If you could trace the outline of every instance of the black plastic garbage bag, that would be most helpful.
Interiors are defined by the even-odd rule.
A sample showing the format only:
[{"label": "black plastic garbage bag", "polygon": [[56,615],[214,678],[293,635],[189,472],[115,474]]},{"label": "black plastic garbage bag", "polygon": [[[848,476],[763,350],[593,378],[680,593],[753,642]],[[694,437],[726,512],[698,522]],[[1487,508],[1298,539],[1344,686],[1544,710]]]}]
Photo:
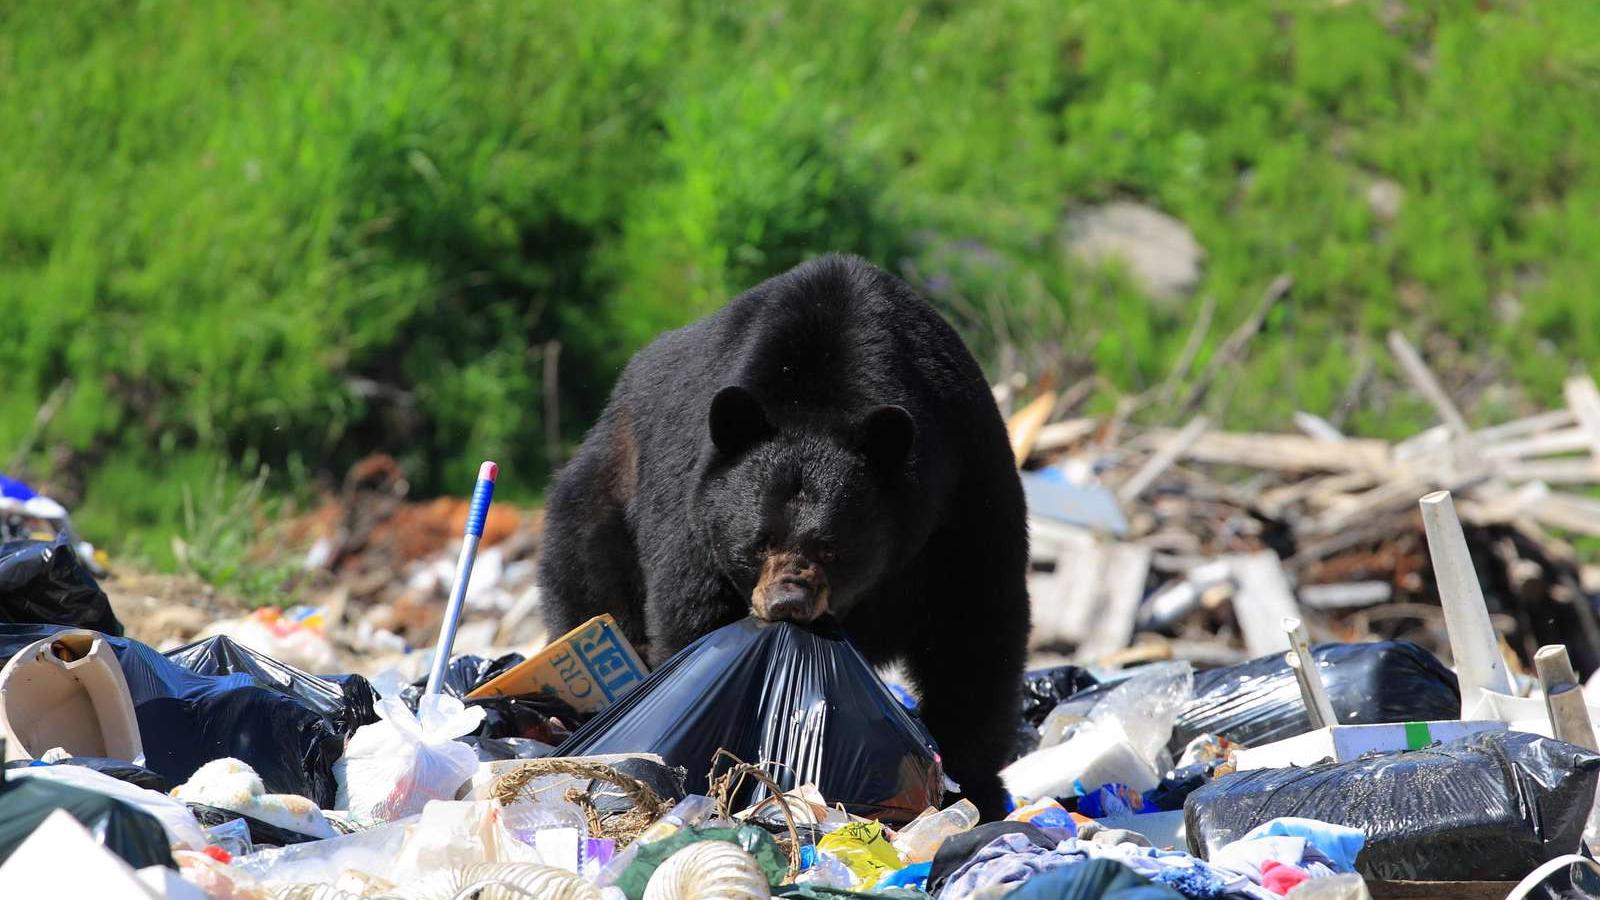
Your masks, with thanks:
[{"label": "black plastic garbage bag", "polygon": [[[214,676],[192,673],[146,645],[130,639],[108,636],[130,690],[148,767],[178,785],[186,781],[202,764],[229,756],[247,763],[259,774],[268,792],[300,794],[327,808],[333,808],[337,788],[331,766],[343,755],[345,736],[332,722],[300,698],[269,686],[244,673]],[[65,629],[58,626],[0,624],[0,665],[25,646]]]},{"label": "black plastic garbage bag", "polygon": [[[687,772],[685,768],[664,766],[644,758],[630,757],[611,764],[611,768],[622,775],[636,779],[647,786],[670,807],[686,796]],[[589,800],[603,818],[616,814],[629,812],[635,808],[634,802],[620,787],[605,779],[591,779],[586,788]]]},{"label": "black plastic garbage bag", "polygon": [[[787,622],[766,623],[750,617],[702,637],[662,664],[645,682],[603,710],[559,748],[564,756],[651,752],[687,770],[689,793],[708,793],[707,774],[717,750],[726,749],[746,762],[770,764],[767,771],[784,790],[809,783],[854,814],[902,823],[942,800],[943,774],[935,744],[922,724],[905,710],[831,619],[804,628]],[[733,801],[737,810],[765,796],[765,790],[748,785]]]},{"label": "black plastic garbage bag", "polygon": [[[1456,676],[1426,650],[1408,640],[1316,646],[1313,651],[1339,724],[1374,724],[1459,718],[1460,696]],[[1168,747],[1176,755],[1199,734],[1215,734],[1246,746],[1257,746],[1305,733],[1312,729],[1295,677],[1280,653],[1237,665],[1195,673],[1195,695],[1176,720]]]},{"label": "black plastic garbage bag", "polygon": [[486,762],[519,759],[536,759],[554,756],[556,752],[556,747],[540,741],[524,738],[486,738],[468,735],[458,739],[476,750],[479,761]]},{"label": "black plastic garbage bag", "polygon": [[117,636],[123,635],[123,627],[114,615],[107,597],[69,543],[28,540],[0,544],[0,623],[69,625]]},{"label": "black plastic garbage bag", "polygon": [[378,721],[374,709],[376,696],[369,682],[359,675],[340,676],[338,681],[312,675],[220,635],[189,644],[164,654],[168,659],[192,672],[203,675],[247,674],[260,683],[297,698],[330,720],[348,737],[360,726]]},{"label": "black plastic garbage bag", "polygon": [[1600,771],[1600,754],[1526,732],[1487,732],[1420,750],[1370,755],[1351,762],[1235,773],[1191,793],[1184,807],[1189,849],[1202,857],[1275,817],[1296,816],[1359,828],[1367,834],[1366,844],[1356,861],[1357,870],[1369,879],[1434,881],[1518,880],[1546,860],[1578,850]]},{"label": "black plastic garbage bag", "polygon": [[[471,691],[524,661],[526,657],[516,653],[509,653],[496,658],[488,658],[471,654],[465,654],[451,658],[440,685],[440,692],[454,697],[463,698]],[[414,712],[426,685],[427,677],[424,676],[402,691],[402,698]]]},{"label": "black plastic garbage bag", "polygon": [[1061,702],[1097,684],[1097,679],[1088,671],[1072,664],[1027,671],[1023,677],[1022,718],[1035,728],[1041,725],[1050,712]]},{"label": "black plastic garbage bag", "polygon": [[[56,809],[64,809],[86,828],[102,845],[135,868],[158,865],[176,868],[170,853],[167,832],[155,817],[116,798],[43,778],[14,778],[0,784],[0,864],[4,863],[24,840]],[[70,861],[63,859],[62,896],[71,894]]]},{"label": "black plastic garbage bag", "polygon": [[[494,659],[468,654],[453,658],[447,668],[440,686],[441,693],[460,698],[468,705],[485,709],[483,722],[471,733],[474,737],[493,739],[510,738],[528,739],[549,744],[560,744],[570,736],[570,729],[585,719],[560,698],[536,695],[466,698],[466,694],[524,661],[522,654],[510,653]],[[425,689],[427,678],[423,677],[401,691],[401,698],[414,712]]]},{"label": "black plastic garbage bag", "polygon": [[[175,785],[158,773],[145,767],[121,760],[95,757],[70,757],[52,764],[89,768],[122,781],[160,793],[168,793]],[[31,767],[44,764],[29,760],[19,760],[5,764],[6,769]]]},{"label": "black plastic garbage bag", "polygon": [[184,804],[201,826],[208,829],[235,820],[242,820],[246,823],[252,843],[255,847],[280,847],[309,842],[319,839],[234,811],[195,803]]}]

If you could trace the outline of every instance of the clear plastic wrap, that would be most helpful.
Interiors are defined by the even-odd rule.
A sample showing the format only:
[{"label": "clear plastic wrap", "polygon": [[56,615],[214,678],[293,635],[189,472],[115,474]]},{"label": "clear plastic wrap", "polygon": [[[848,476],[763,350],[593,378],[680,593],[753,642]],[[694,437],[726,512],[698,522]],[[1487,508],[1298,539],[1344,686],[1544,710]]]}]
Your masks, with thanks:
[{"label": "clear plastic wrap", "polygon": [[[1455,676],[1429,652],[1408,640],[1349,644],[1322,644],[1312,650],[1339,724],[1374,724],[1459,718],[1461,699]],[[1245,746],[1257,746],[1308,732],[1312,729],[1295,676],[1280,653],[1233,666],[1200,672],[1195,679],[1195,696],[1176,721],[1169,745],[1175,754],[1200,734],[1214,734]]]}]

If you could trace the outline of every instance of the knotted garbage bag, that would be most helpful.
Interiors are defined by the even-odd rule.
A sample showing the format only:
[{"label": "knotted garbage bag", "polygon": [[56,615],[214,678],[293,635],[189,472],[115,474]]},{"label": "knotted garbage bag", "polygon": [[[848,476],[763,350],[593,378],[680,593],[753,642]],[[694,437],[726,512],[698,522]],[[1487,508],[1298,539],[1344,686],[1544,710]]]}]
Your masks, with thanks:
[{"label": "knotted garbage bag", "polygon": [[[726,749],[745,762],[760,763],[783,790],[814,783],[828,800],[842,803],[849,812],[894,823],[907,822],[928,807],[941,805],[944,779],[936,745],[921,722],[908,713],[831,618],[806,626],[748,618],[705,635],[668,660],[643,683],[599,713],[559,748],[563,756],[645,752],[660,754],[669,765],[687,768],[689,793],[708,793],[707,775],[718,749]],[[767,796],[764,788],[748,783],[732,801],[738,810]]]},{"label": "knotted garbage bag", "polygon": [[464,706],[460,699],[436,693],[422,697],[416,715],[397,697],[385,697],[375,708],[380,721],[360,728],[347,746],[345,754],[333,767],[338,784],[337,807],[362,820],[391,821],[421,812],[430,800],[454,800],[458,790],[477,770],[477,751],[456,739],[472,732],[484,718],[481,710]]}]

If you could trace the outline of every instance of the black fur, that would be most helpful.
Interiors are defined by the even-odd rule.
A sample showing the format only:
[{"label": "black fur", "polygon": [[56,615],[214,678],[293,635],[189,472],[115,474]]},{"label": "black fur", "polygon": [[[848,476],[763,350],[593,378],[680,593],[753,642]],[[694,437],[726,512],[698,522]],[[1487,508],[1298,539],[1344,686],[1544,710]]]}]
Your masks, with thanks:
[{"label": "black fur", "polygon": [[557,633],[608,611],[653,664],[660,662],[697,637],[747,615],[765,553],[776,548],[803,554],[826,572],[830,608],[872,662],[903,661],[922,698],[921,714],[941,747],[947,769],[988,818],[1003,814],[1003,792],[997,774],[1012,750],[1028,627],[1026,509],[1004,426],[981,371],[958,336],[911,288],[859,258],[830,255],[763,282],[698,323],[662,335],[633,358],[575,458],[559,473],[549,499],[541,577],[550,627]]}]

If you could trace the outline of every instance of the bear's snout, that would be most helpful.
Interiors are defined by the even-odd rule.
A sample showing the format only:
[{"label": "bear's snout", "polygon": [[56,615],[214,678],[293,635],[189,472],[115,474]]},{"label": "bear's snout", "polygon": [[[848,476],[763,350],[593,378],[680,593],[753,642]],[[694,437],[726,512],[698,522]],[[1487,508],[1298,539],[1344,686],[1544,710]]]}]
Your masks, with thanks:
[{"label": "bear's snout", "polygon": [[764,560],[760,578],[752,593],[751,602],[753,611],[758,617],[772,621],[784,620],[804,623],[813,621],[827,612],[829,590],[826,576],[820,565],[800,554],[791,552],[771,552]]}]

